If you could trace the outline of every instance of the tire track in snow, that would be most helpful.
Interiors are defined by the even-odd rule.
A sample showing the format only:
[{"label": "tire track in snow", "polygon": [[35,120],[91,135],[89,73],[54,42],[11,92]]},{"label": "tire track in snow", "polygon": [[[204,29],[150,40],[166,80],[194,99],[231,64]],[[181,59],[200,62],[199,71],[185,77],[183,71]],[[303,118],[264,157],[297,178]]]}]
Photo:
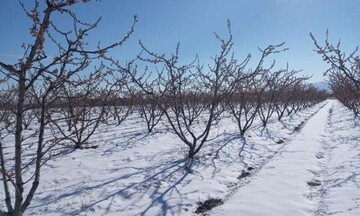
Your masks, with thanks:
[{"label": "tire track in snow", "polygon": [[321,179],[322,184],[321,184],[320,188],[316,190],[313,194],[318,200],[319,204],[317,208],[314,212],[314,215],[318,216],[323,215],[327,215],[327,207],[324,201],[324,199],[327,193],[326,189],[325,189],[327,185],[326,178],[327,180],[329,174],[328,171],[328,167],[331,159],[332,149],[329,144],[329,136],[332,136],[329,130],[330,126],[331,128],[333,115],[334,105],[331,105],[333,106],[329,109],[327,121],[327,126],[328,126],[325,130],[325,135],[323,136],[322,145],[322,151],[318,151],[320,152],[315,156],[319,159],[319,163],[320,169],[318,172],[314,172],[314,176]]},{"label": "tire track in snow", "polygon": [[[252,181],[261,170],[275,158],[281,156],[284,150],[293,140],[297,138],[302,131],[304,127],[308,124],[309,120],[327,105],[330,102],[326,102],[325,104],[320,107],[313,113],[302,121],[292,132],[293,133],[290,134],[294,136],[290,139],[284,139],[285,142],[275,151],[270,154],[264,159],[257,164],[260,165],[256,167],[256,169],[249,171],[251,174],[251,176],[245,178],[239,179],[239,181],[235,184],[230,186],[229,188],[230,190],[225,196],[222,200],[223,200],[225,204],[229,199],[231,199],[234,194],[240,189],[245,186],[251,183]],[[208,212],[207,212],[203,215],[207,215],[212,213],[212,211]],[[194,214],[192,215],[196,215],[198,214]]]},{"label": "tire track in snow", "polygon": [[360,193],[358,192],[360,189],[360,163],[359,158],[360,154],[360,150],[358,130],[358,126],[354,118],[352,113],[348,111],[345,107],[338,102],[329,112],[328,121],[327,136],[324,136],[322,144],[324,157],[321,161],[321,169],[318,175],[320,175],[323,183],[317,192],[319,195],[319,204],[314,213],[316,216],[331,215],[360,215]]},{"label": "tire track in snow", "polygon": [[[244,207],[244,210],[238,207],[244,201],[253,208],[265,208],[272,209],[272,211],[264,211],[261,213],[268,215],[284,215],[282,213],[290,213],[285,215],[293,215],[292,213],[298,213],[296,207],[299,207],[303,213],[312,214],[316,200],[309,200],[306,195],[311,189],[306,183],[314,172],[313,169],[317,167],[315,155],[320,147],[319,139],[324,135],[324,131],[327,113],[334,102],[326,104],[322,107],[311,117],[307,120],[302,129],[293,139],[289,140],[270,157],[265,160],[256,172],[254,172],[252,178],[244,179],[224,198],[225,205],[216,208],[212,211],[213,215],[226,215],[231,212],[242,213],[245,215],[261,215],[258,211]],[[284,199],[284,203],[289,202],[295,207],[287,212],[281,212],[281,206],[273,205],[272,201],[277,201],[276,197],[268,196],[269,199],[262,203],[263,207],[261,205],[262,194],[271,193],[277,190],[282,190],[281,182],[285,187],[298,189],[297,184],[301,190],[292,195],[298,195],[297,200],[290,200]],[[297,163],[301,163],[303,159],[314,157],[310,164],[310,167],[306,166],[301,167],[301,172],[306,173],[295,173],[294,176],[302,176],[302,181],[294,183],[286,181],[287,174],[292,175],[291,170],[297,168]],[[257,191],[256,187],[262,187],[267,184],[275,189],[263,188]],[[309,147],[310,152],[303,150],[302,145]],[[251,186],[256,191],[249,190],[245,190]],[[253,191],[257,195],[249,197]],[[285,194],[275,194],[279,198]],[[229,208],[233,208],[237,210],[229,212]],[[313,126],[313,124],[320,124],[318,128]],[[269,178],[270,183],[263,180]],[[295,163],[291,163],[294,156]],[[258,182],[262,183],[254,187]],[[289,166],[285,163],[289,161]],[[246,194],[242,194],[244,189]],[[300,159],[295,157],[299,155]],[[268,166],[273,164],[276,166]],[[260,201],[259,205],[256,201]],[[313,141],[314,146],[311,145]],[[290,174],[286,173],[288,170]],[[249,201],[252,197],[254,199]],[[306,128],[305,132],[302,131]]]}]

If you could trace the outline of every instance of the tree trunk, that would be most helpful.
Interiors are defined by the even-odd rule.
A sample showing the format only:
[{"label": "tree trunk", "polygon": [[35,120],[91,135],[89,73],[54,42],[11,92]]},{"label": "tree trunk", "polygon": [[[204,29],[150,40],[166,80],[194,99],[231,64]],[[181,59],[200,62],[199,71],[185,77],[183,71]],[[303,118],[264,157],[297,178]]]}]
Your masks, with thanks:
[{"label": "tree trunk", "polygon": [[25,72],[20,72],[19,78],[18,99],[17,110],[16,115],[15,138],[15,180],[16,184],[15,203],[14,208],[13,215],[21,215],[21,207],[23,200],[23,184],[21,164],[22,164],[22,134],[23,116],[24,102],[26,90],[25,87],[26,83],[25,82]]},{"label": "tree trunk", "polygon": [[193,146],[191,146],[189,150],[188,157],[188,158],[193,159],[196,153],[195,151],[195,147]]}]

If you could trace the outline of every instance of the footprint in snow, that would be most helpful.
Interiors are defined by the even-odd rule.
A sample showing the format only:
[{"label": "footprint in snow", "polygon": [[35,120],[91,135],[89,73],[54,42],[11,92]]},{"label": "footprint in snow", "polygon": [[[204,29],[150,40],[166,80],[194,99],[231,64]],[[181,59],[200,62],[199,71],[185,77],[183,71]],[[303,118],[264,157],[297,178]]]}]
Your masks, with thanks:
[{"label": "footprint in snow", "polygon": [[243,171],[237,178],[237,179],[241,179],[245,178],[252,175],[251,174],[251,173],[247,171]]},{"label": "footprint in snow", "polygon": [[283,144],[285,141],[281,139],[280,138],[277,142],[276,140],[276,144]]},{"label": "footprint in snow", "polygon": [[321,181],[316,179],[314,179],[312,180],[307,182],[308,185],[312,187],[316,187],[321,185]]},{"label": "footprint in snow", "polygon": [[315,155],[317,159],[321,159],[324,158],[324,153],[323,152],[319,152]]},{"label": "footprint in snow", "polygon": [[320,196],[320,194],[316,192],[311,192],[308,194],[304,194],[304,195],[307,199],[312,200],[315,198],[319,198]]}]

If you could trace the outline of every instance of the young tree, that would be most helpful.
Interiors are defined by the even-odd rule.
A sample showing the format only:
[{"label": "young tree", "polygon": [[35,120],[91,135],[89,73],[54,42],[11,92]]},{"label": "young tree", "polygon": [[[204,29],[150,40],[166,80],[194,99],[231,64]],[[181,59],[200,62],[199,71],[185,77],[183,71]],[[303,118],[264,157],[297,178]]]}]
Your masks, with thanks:
[{"label": "young tree", "polygon": [[[78,1],[74,0],[48,0],[42,1],[34,0],[34,5],[31,10],[27,10],[27,3],[20,3],[32,23],[30,33],[34,41],[23,44],[24,55],[16,64],[8,64],[0,60],[0,72],[14,84],[16,93],[13,110],[15,123],[13,127],[14,133],[13,154],[15,159],[6,159],[2,148],[0,153],[2,161],[1,173],[6,177],[2,179],[5,193],[5,201],[7,210],[0,210],[0,215],[11,215],[18,216],[23,214],[29,206],[40,183],[41,166],[49,159],[46,155],[57,142],[56,140],[44,140],[45,127],[49,123],[48,114],[53,105],[57,100],[56,96],[66,81],[72,77],[85,72],[94,61],[101,61],[102,57],[108,50],[122,45],[129,37],[133,31],[134,24],[126,36],[117,42],[105,47],[98,46],[93,48],[86,43],[86,37],[98,24],[99,20],[92,24],[82,22],[71,9],[71,5],[89,2],[89,0]],[[33,96],[37,99],[36,104],[39,114],[37,127],[30,136],[36,137],[35,144],[31,150],[35,151],[35,156],[27,159],[23,149],[24,139],[23,129],[25,112],[28,108],[27,99]],[[60,29],[51,19],[56,15],[60,15],[61,19],[70,20],[72,30]],[[24,179],[25,172],[31,175],[29,179]],[[14,190],[9,190],[10,185]],[[136,22],[136,16],[133,21]]]},{"label": "young tree", "polygon": [[314,43],[316,49],[314,51],[318,53],[322,57],[324,62],[329,63],[330,67],[324,74],[340,73],[347,78],[352,81],[358,90],[360,90],[360,60],[358,56],[355,56],[358,50],[358,46],[347,56],[341,49],[341,45],[340,41],[334,46],[329,40],[329,31],[326,32],[325,44],[322,46],[318,43],[314,35],[311,32],[310,35]]},{"label": "young tree", "polygon": [[[57,113],[58,115],[47,114],[50,118],[51,122],[52,131],[57,140],[67,140],[73,143],[76,149],[91,148],[98,147],[93,145],[89,145],[88,141],[98,128],[100,124],[104,121],[105,110],[108,105],[109,99],[112,93],[112,88],[102,83],[105,74],[101,73],[101,67],[92,74],[84,79],[80,78],[71,81],[67,80],[61,87],[57,97],[62,104]],[[66,122],[67,128],[64,127],[64,120]]]},{"label": "young tree", "polygon": [[360,97],[360,59],[357,55],[358,47],[357,47],[348,55],[341,50],[341,46],[340,39],[337,44],[333,45],[329,40],[329,32],[327,31],[324,45],[320,45],[313,34],[311,32],[310,34],[315,46],[315,51],[322,57],[323,61],[330,65],[330,68],[326,70],[325,74],[329,76],[329,80],[335,97],[340,101],[346,106],[354,112],[355,116],[357,116],[359,112],[360,108],[360,103],[358,102]]},{"label": "young tree", "polygon": [[[254,76],[248,77],[237,84],[233,93],[229,96],[226,104],[234,120],[238,127],[240,134],[240,136],[244,139],[245,132],[250,128],[257,115],[262,102],[262,95],[265,91],[265,87],[261,83],[265,76],[264,71],[259,71],[254,74]],[[255,70],[260,70],[260,67]]]},{"label": "young tree", "polygon": [[266,75],[261,81],[264,91],[261,95],[262,96],[260,105],[258,109],[258,114],[264,128],[266,127],[269,120],[275,111],[275,103],[278,97],[277,93],[278,89],[278,79],[277,79],[280,72],[278,71],[274,73],[271,73],[269,68]]},{"label": "young tree", "polygon": [[[128,75],[125,71],[119,73],[115,73],[111,72],[111,81],[107,81],[107,85],[110,90],[109,93],[109,97],[105,112],[105,118],[110,114],[116,122],[117,126],[118,126],[129,116],[133,113],[134,93],[137,89],[131,83],[130,77]],[[119,62],[115,64],[119,67]],[[109,123],[106,119],[105,122]]]},{"label": "young tree", "polygon": [[157,54],[150,51],[142,44],[143,52],[149,56],[147,58],[140,54],[139,59],[145,62],[154,63],[163,63],[164,69],[158,72],[158,76],[156,82],[156,92],[137,77],[135,73],[131,73],[134,81],[138,83],[147,94],[158,97],[161,103],[159,104],[172,130],[188,147],[188,151],[186,168],[190,170],[192,160],[207,141],[212,127],[218,121],[222,111],[219,105],[233,90],[236,84],[245,77],[242,73],[243,68],[247,64],[249,57],[240,64],[231,53],[233,43],[229,23],[229,38],[225,40],[216,35],[216,38],[220,41],[221,47],[219,54],[214,57],[212,64],[207,69],[199,63],[195,65],[196,60],[189,64],[183,65],[179,65],[179,44],[170,58],[166,58],[164,54]]},{"label": "young tree", "polygon": [[[5,164],[7,159],[5,155],[4,148],[8,147],[4,141],[6,137],[14,133],[13,128],[14,122],[15,124],[13,109],[14,104],[16,96],[16,89],[11,86],[7,86],[9,88],[0,90],[0,169],[3,189],[4,189],[5,202],[8,208],[12,208],[9,204],[11,201],[11,197],[10,193],[11,189],[7,181],[11,179],[11,173],[7,169],[7,165],[9,164]],[[0,79],[0,84],[5,84],[9,80],[5,78],[6,79]],[[0,215],[2,214],[0,209]],[[15,182],[11,182],[12,184]]]},{"label": "young tree", "polygon": [[277,94],[278,96],[276,101],[275,102],[275,110],[277,114],[278,119],[280,122],[282,118],[289,107],[291,102],[291,101],[296,100],[296,97],[295,90],[297,86],[301,85],[302,81],[306,80],[308,78],[304,77],[300,78],[296,77],[296,74],[300,71],[297,71],[293,70],[289,71],[288,66],[285,70],[281,71],[278,77],[278,85]]},{"label": "young tree", "polygon": [[263,55],[259,60],[257,69],[246,73],[245,68],[251,57],[249,54],[243,61],[238,61],[232,52],[233,41],[230,24],[228,23],[229,39],[222,39],[216,33],[215,35],[220,43],[220,50],[218,54],[212,58],[212,62],[206,67],[200,64],[197,57],[191,64],[179,65],[179,45],[174,53],[169,58],[164,54],[159,54],[149,51],[141,42],[140,44],[143,49],[142,53],[138,58],[143,61],[155,64],[163,64],[163,69],[157,71],[156,87],[147,85],[143,78],[130,70],[128,70],[134,81],[149,95],[156,95],[160,102],[160,106],[163,111],[172,131],[177,135],[188,148],[186,168],[190,169],[194,157],[202,148],[208,140],[212,128],[220,119],[224,109],[220,106],[240,82],[248,77],[252,77],[262,70],[262,65],[265,58],[273,53],[279,52],[279,48],[284,44],[274,46],[272,45],[261,51]]},{"label": "young tree", "polygon": [[164,113],[160,106],[159,105],[159,101],[157,101],[156,96],[154,97],[150,95],[144,94],[139,94],[141,95],[137,95],[137,110],[139,113],[141,118],[145,120],[147,127],[149,133],[151,133],[156,125],[160,122]]},{"label": "young tree", "polygon": [[352,80],[347,77],[342,75],[339,73],[333,73],[329,75],[329,78],[330,84],[332,91],[333,95],[343,104],[353,112],[356,117],[360,114],[360,93]]}]

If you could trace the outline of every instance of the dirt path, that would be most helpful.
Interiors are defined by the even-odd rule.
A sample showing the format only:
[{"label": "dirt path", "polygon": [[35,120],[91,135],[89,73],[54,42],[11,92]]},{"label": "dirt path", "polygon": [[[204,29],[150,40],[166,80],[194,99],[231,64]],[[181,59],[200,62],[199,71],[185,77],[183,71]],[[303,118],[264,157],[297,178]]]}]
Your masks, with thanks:
[{"label": "dirt path", "polygon": [[324,143],[332,142],[333,137],[329,136],[329,120],[334,113],[330,111],[338,103],[335,101],[331,101],[310,119],[299,134],[286,146],[255,176],[249,184],[241,188],[223,205],[215,209],[210,213],[213,215],[305,215],[323,214],[318,209],[325,209],[324,196],[320,191],[325,181],[324,170],[327,170],[327,164],[323,161],[331,159],[325,157],[331,156],[327,147]]}]

